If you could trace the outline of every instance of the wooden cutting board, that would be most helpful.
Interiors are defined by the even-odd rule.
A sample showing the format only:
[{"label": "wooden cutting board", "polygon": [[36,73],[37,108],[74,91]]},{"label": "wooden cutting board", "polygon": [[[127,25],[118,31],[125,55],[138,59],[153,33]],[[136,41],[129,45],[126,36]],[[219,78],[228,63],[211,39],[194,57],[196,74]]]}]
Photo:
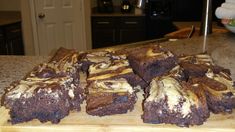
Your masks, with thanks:
[{"label": "wooden cutting board", "polygon": [[51,124],[50,122],[46,123],[41,123],[37,120],[32,121],[15,125],[11,125],[8,121],[9,118],[8,111],[3,107],[0,108],[0,132],[13,132],[11,131],[17,132],[30,131],[34,132],[51,131],[56,131],[54,132],[63,131],[90,131],[105,132],[110,131],[114,132],[131,131],[137,132],[150,131],[169,132],[167,131],[195,132],[214,131],[229,132],[227,131],[235,132],[235,110],[233,114],[224,114],[226,115],[219,114],[217,115],[211,114],[210,118],[202,125],[198,126],[191,126],[188,128],[182,128],[174,125],[158,124],[147,124],[143,123],[141,118],[142,110],[141,104],[143,99],[142,93],[140,91],[137,96],[138,96],[138,100],[135,107],[133,111],[126,114],[122,114],[110,116],[101,117],[91,116],[86,114],[85,109],[85,102],[82,106],[82,111],[78,113],[79,112],[71,112],[70,115],[63,119],[61,121],[59,124]]}]

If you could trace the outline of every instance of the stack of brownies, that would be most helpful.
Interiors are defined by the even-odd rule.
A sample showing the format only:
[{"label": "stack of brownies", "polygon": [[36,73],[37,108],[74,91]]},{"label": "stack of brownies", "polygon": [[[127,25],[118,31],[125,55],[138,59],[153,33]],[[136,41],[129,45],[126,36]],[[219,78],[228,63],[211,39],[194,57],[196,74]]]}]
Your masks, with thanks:
[{"label": "stack of brownies", "polygon": [[47,63],[42,64],[33,69],[25,78],[17,82],[12,83],[10,87],[6,89],[6,93],[3,97],[4,101],[3,105],[10,110],[11,122],[16,123],[28,121],[36,118],[42,122],[49,121],[56,124],[61,119],[68,115],[70,110],[76,109],[80,111],[80,105],[86,98],[86,112],[91,115],[102,116],[126,113],[134,109],[134,105],[137,100],[136,92],[140,90],[144,90],[143,111],[142,118],[144,123],[152,123],[157,124],[161,123],[174,124],[179,126],[200,125],[208,119],[211,112],[215,113],[230,112],[235,108],[235,91],[234,84],[230,76],[229,70],[216,65],[208,54],[186,55],[176,56],[170,51],[164,49],[157,45],[151,45],[136,48],[127,52],[112,52],[103,50],[79,53],[73,50],[59,49],[53,58]]}]

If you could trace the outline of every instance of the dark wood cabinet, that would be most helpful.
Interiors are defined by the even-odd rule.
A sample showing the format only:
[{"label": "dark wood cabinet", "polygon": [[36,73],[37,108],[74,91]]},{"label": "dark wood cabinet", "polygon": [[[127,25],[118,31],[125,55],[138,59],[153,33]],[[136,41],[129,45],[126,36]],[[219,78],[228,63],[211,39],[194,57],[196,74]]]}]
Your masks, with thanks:
[{"label": "dark wood cabinet", "polygon": [[120,16],[110,17],[112,16],[106,17],[94,17],[93,15],[92,20],[92,44],[93,48],[98,48],[120,44],[134,42],[144,40],[146,39],[145,22],[145,17],[143,16],[130,16],[128,17],[124,16]]},{"label": "dark wood cabinet", "polygon": [[3,55],[24,55],[24,49],[22,37],[21,22],[17,22],[17,23],[5,25],[0,26],[0,54]]}]

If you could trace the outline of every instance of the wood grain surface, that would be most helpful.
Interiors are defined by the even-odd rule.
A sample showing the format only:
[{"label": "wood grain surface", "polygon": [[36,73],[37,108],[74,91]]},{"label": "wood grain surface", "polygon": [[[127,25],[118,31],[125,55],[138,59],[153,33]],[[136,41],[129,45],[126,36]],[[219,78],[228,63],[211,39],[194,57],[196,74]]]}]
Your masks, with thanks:
[{"label": "wood grain surface", "polygon": [[49,122],[45,123],[41,123],[37,120],[33,120],[26,123],[22,123],[14,125],[8,122],[9,118],[8,110],[3,107],[0,108],[0,132],[12,132],[12,131],[16,132],[31,131],[33,132],[52,131],[58,132],[63,131],[89,131],[106,132],[110,131],[114,132],[131,131],[135,132],[152,131],[166,132],[170,131],[193,132],[215,131],[228,132],[228,131],[235,132],[235,113],[231,114],[221,114],[215,115],[211,113],[210,117],[203,125],[197,126],[191,126],[188,128],[182,128],[174,125],[164,124],[146,124],[142,122],[141,116],[143,112],[141,106],[143,98],[143,93],[139,91],[138,96],[138,100],[133,111],[126,114],[122,114],[102,117],[92,116],[86,114],[85,109],[85,102],[82,106],[82,111],[78,113],[74,111],[70,113],[70,115],[63,119],[61,121],[59,124],[52,124]]}]

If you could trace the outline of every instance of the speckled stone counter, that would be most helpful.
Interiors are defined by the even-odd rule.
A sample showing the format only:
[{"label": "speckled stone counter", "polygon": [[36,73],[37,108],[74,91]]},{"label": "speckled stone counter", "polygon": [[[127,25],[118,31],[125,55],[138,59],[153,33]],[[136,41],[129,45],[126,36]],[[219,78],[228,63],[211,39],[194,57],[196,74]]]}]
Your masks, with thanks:
[{"label": "speckled stone counter", "polygon": [[33,67],[39,64],[48,60],[49,58],[50,57],[45,57],[39,56],[41,57],[31,56],[0,56],[0,98],[4,91],[5,86],[6,87],[9,86],[12,81],[15,81],[23,78],[29,71],[33,69]]},{"label": "speckled stone counter", "polygon": [[162,46],[172,51],[177,55],[182,54],[194,54],[201,53],[205,52],[211,55],[216,64],[222,66],[231,70],[232,77],[235,81],[235,34],[233,34],[229,32],[230,33],[217,34],[209,35],[205,40],[204,37],[200,37],[189,39],[180,40],[173,42],[165,42],[161,43]]},{"label": "speckled stone counter", "polygon": [[[232,77],[235,81],[235,34],[230,33],[227,33],[223,34],[214,34],[209,36],[205,41],[203,37],[182,40],[178,40],[173,42],[166,41],[168,42],[163,42],[158,40],[154,40],[142,42],[135,43],[131,44],[112,47],[107,48],[107,49],[112,50],[116,50],[125,49],[138,46],[139,45],[143,45],[148,44],[151,42],[161,42],[160,44],[165,48],[166,48],[172,51],[176,54],[192,54],[201,53],[205,51],[207,51],[207,53],[211,54],[216,63],[219,65],[230,69],[232,74]],[[39,63],[47,61],[50,57],[46,57],[26,56],[0,56],[0,96],[2,95],[5,87],[9,86],[9,84],[13,81],[15,81],[20,79],[24,77],[34,66],[39,64]],[[206,42],[206,46],[203,45],[204,42]]]}]

